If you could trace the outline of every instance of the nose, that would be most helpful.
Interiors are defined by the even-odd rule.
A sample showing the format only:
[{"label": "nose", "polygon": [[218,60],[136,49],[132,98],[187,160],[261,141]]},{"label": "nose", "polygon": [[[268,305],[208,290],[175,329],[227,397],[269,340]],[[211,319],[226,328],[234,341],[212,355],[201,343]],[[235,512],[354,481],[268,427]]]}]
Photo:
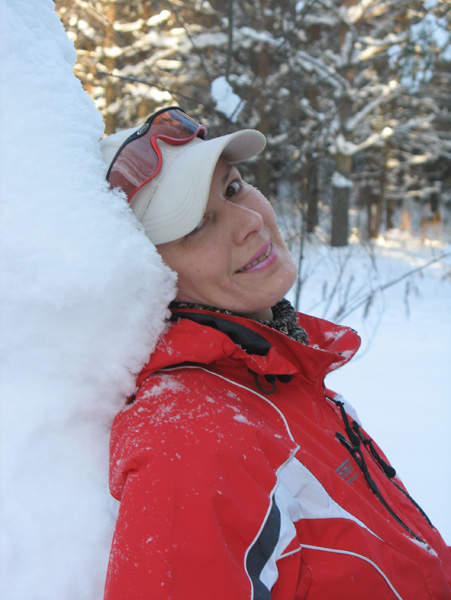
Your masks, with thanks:
[{"label": "nose", "polygon": [[230,203],[230,216],[234,242],[238,245],[241,245],[246,242],[249,236],[255,233],[259,233],[263,228],[264,224],[262,215],[257,211],[243,205],[239,204]]}]

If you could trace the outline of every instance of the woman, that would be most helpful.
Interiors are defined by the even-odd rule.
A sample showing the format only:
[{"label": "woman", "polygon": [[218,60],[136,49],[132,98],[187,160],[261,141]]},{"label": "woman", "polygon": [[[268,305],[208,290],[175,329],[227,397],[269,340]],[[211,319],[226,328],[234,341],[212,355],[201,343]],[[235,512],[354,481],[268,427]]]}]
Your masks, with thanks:
[{"label": "woman", "polygon": [[324,388],[324,375],[350,360],[360,344],[355,331],[305,315],[297,315],[284,297],[296,278],[296,269],[276,225],[273,209],[261,193],[243,180],[235,164],[259,153],[266,142],[259,132],[246,130],[206,141],[206,129],[174,106],[155,114],[135,133],[128,131],[108,137],[103,143],[110,185],[123,189],[137,217],[164,260],[178,275],[178,297],[171,305],[171,323],[138,378],[136,395],[114,421],[111,437],[111,492],[121,503],[112,547],[105,593],[105,600],[207,599],[260,600],[395,598],[450,598],[451,574],[449,549],[420,507],[413,501],[380,450],[347,411],[340,396]]}]

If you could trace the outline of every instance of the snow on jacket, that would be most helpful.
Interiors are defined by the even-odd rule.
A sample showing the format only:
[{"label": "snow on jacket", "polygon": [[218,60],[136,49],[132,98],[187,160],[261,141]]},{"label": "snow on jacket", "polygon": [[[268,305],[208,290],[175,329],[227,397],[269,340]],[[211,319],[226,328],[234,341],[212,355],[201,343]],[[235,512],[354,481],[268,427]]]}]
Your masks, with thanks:
[{"label": "snow on jacket", "polygon": [[269,327],[249,319],[206,311],[181,309],[138,378],[137,396],[116,418],[112,427],[110,485],[113,496],[121,502],[110,558],[104,600],[360,600],[364,598],[410,600],[451,598],[451,556],[447,546],[421,509],[412,500],[379,448],[345,410],[340,397],[324,388],[324,375],[348,361],[358,349],[359,339],[353,330],[300,314],[300,325],[309,333],[308,347]]}]

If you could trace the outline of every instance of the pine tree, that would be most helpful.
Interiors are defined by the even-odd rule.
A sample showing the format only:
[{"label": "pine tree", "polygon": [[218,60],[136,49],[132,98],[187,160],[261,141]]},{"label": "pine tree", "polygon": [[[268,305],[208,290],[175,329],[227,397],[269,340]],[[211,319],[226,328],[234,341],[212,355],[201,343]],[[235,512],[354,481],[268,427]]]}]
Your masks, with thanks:
[{"label": "pine tree", "polygon": [[[263,192],[288,209],[304,213],[306,228],[311,232],[330,207],[341,225],[333,224],[341,244],[347,241],[349,220],[346,208],[353,203],[365,211],[366,235],[373,238],[385,227],[394,226],[397,206],[406,198],[425,197],[435,189],[449,166],[449,53],[442,39],[438,42],[434,25],[446,26],[445,2],[392,0],[382,3],[371,0],[278,0],[211,0],[116,1],[110,0],[56,0],[56,7],[79,53],[76,73],[104,115],[107,133],[136,124],[162,105],[179,104],[192,114],[208,121],[212,135],[244,127],[256,127],[269,137],[263,160],[248,168],[246,175],[256,180]],[[233,110],[218,101],[213,83],[237,97]],[[451,198],[450,185],[445,178],[441,192],[442,199]],[[293,217],[295,235],[299,235],[300,220]]]}]

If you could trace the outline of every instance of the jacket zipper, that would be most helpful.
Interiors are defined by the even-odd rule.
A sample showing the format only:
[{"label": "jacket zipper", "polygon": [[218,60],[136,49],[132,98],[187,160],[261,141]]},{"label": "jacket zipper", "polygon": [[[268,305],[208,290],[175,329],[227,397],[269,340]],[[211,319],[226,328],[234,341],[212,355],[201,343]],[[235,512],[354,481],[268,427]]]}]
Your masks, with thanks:
[{"label": "jacket zipper", "polygon": [[352,419],[352,429],[348,417],[343,402],[334,399],[327,395],[326,397],[339,407],[340,411],[348,438],[340,432],[336,432],[336,438],[349,452],[361,471],[369,487],[381,503],[390,514],[412,537],[421,543],[428,546],[427,542],[414,532],[409,527],[390,506],[381,493],[375,481],[371,476],[361,447],[362,443],[378,466],[392,483],[411,501],[431,526],[432,524],[424,512],[408,493],[392,480],[396,473],[395,469],[385,462],[379,455],[374,447],[370,438],[365,438],[357,422]]}]

